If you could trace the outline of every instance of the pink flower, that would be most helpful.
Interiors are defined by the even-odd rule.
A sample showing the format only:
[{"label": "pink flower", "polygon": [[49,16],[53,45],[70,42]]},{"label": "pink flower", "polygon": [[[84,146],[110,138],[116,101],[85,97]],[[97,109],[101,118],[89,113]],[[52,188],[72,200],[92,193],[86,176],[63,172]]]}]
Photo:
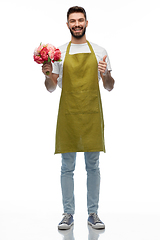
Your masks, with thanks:
[{"label": "pink flower", "polygon": [[55,51],[56,48],[51,44],[46,44],[47,49],[50,51]]},{"label": "pink flower", "polygon": [[54,58],[54,52],[53,51],[49,51],[48,54],[51,60],[55,59]]},{"label": "pink flower", "polygon": [[34,61],[38,63],[38,64],[42,64],[44,61],[41,57],[41,56],[34,55],[33,58],[34,56]]},{"label": "pink flower", "polygon": [[35,48],[34,53],[35,56],[39,55],[38,50],[37,52],[37,48]]},{"label": "pink flower", "polygon": [[40,52],[43,48],[44,47],[47,45],[41,43],[39,47],[37,49],[37,53],[41,53]]},{"label": "pink flower", "polygon": [[59,49],[56,49],[54,55],[53,63],[55,61],[56,61],[60,60],[61,56],[61,53]]},{"label": "pink flower", "polygon": [[54,53],[56,49],[53,45],[49,44],[46,45],[46,46],[49,52],[48,53],[49,56],[51,60],[54,58]]},{"label": "pink flower", "polygon": [[43,47],[41,51],[40,50],[40,55],[44,61],[48,61],[48,51],[47,47]]}]

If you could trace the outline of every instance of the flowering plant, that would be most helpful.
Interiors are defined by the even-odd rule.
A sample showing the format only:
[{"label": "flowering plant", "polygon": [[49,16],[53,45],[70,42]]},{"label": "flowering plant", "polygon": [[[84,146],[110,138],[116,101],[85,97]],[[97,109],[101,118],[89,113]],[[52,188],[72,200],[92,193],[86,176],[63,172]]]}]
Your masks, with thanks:
[{"label": "flowering plant", "polygon": [[[49,44],[44,44],[40,43],[39,47],[34,50],[34,56],[33,54],[34,61],[38,63],[39,64],[43,64],[48,62],[61,61],[61,54],[60,50],[55,48],[53,45],[48,43]],[[47,70],[46,74],[48,75],[49,73]]]}]

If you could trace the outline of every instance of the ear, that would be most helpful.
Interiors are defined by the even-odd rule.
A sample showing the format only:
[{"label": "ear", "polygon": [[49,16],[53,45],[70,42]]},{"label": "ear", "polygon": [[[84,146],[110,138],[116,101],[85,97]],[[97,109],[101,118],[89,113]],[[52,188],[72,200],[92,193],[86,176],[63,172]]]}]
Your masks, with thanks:
[{"label": "ear", "polygon": [[69,28],[69,24],[70,23],[66,22],[68,28]]},{"label": "ear", "polygon": [[86,27],[88,27],[88,19],[86,22]]}]

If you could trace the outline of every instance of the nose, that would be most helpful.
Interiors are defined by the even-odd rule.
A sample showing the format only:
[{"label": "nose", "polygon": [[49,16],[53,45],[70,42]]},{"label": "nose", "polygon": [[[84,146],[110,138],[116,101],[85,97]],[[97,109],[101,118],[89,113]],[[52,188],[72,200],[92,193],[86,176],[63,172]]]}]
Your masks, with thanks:
[{"label": "nose", "polygon": [[79,26],[79,21],[77,20],[76,19],[75,26]]}]

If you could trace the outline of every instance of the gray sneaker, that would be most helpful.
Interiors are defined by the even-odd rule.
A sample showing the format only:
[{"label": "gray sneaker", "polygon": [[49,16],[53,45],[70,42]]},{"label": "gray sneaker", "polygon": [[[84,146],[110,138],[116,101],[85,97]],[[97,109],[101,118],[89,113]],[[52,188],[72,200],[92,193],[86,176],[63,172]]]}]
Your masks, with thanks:
[{"label": "gray sneaker", "polygon": [[65,213],[63,214],[64,216],[61,222],[59,223],[58,228],[60,230],[66,230],[71,228],[71,227],[74,223],[73,216],[70,214]]},{"label": "gray sneaker", "polygon": [[105,228],[105,224],[101,221],[96,213],[91,213],[88,218],[88,223],[91,227],[92,225],[92,228],[97,229],[104,229]]}]

